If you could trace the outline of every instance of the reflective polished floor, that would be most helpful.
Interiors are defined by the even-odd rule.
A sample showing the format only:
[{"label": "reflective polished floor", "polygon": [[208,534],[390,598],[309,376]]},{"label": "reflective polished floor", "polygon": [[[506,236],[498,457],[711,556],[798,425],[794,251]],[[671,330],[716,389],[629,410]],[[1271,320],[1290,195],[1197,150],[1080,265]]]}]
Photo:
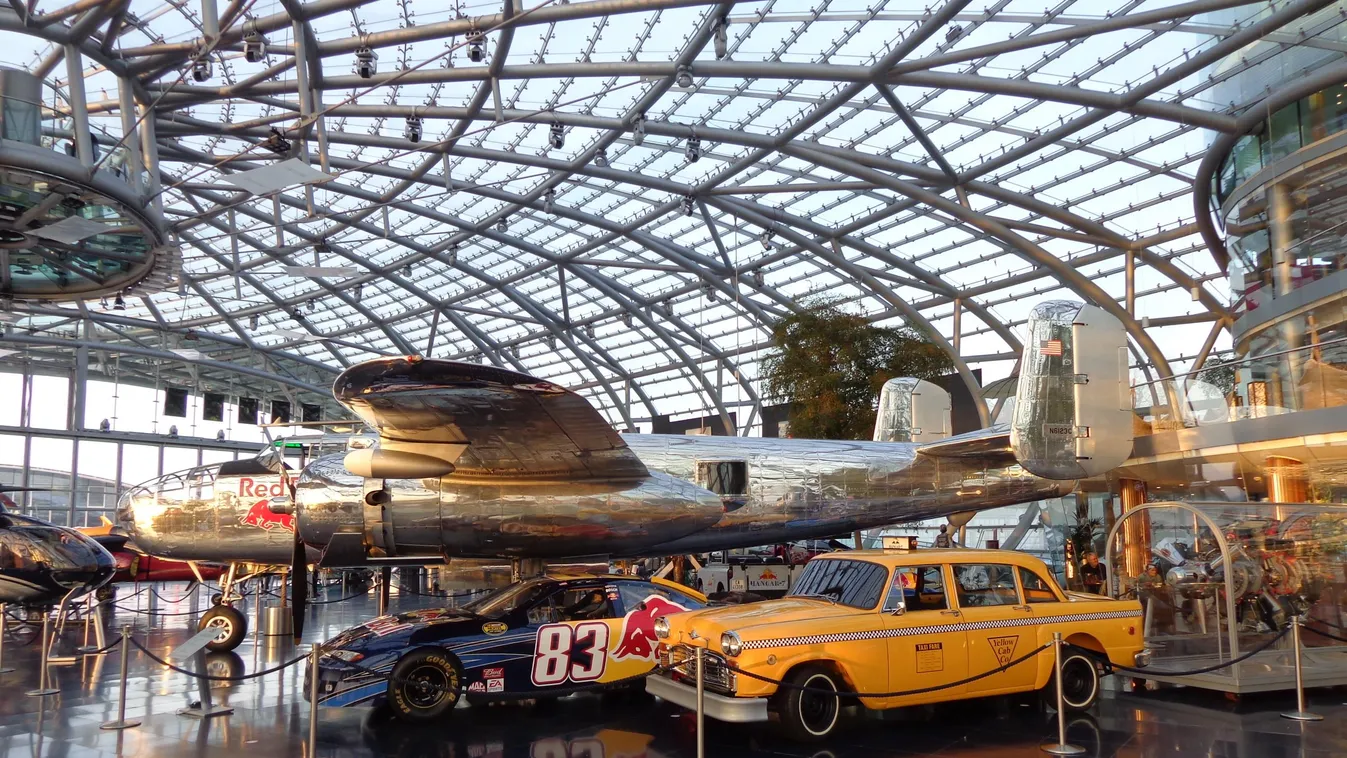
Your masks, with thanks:
[{"label": "reflective polished floor", "polygon": [[[40,698],[24,695],[39,684],[35,633],[11,626],[4,645],[4,664],[17,670],[0,676],[0,758],[122,755],[149,758],[235,756],[307,756],[308,707],[301,696],[302,664],[243,682],[217,682],[210,688],[214,702],[234,708],[233,713],[204,721],[175,714],[198,697],[196,682],[133,652],[128,670],[127,717],[144,721],[139,727],[118,732],[101,730],[99,724],[116,718],[120,651],[51,668],[60,695]],[[641,758],[695,756],[695,726],[692,714],[653,700],[581,695],[542,705],[503,705],[460,709],[443,724],[418,728],[392,722],[362,709],[320,709],[316,756],[434,756],[446,758]],[[1237,706],[1211,693],[1173,690],[1145,695],[1109,694],[1092,715],[1073,718],[1068,739],[1099,757],[1318,758],[1347,755],[1347,694],[1324,689],[1310,694],[1311,710],[1326,716],[1323,722],[1301,724],[1278,717],[1294,703],[1284,696],[1249,698]],[[994,699],[930,708],[915,708],[862,719],[824,745],[799,746],[776,737],[771,726],[733,727],[708,721],[707,756],[799,756],[825,758],[934,755],[979,757],[1042,756],[1038,744],[1056,733],[1052,715],[1022,702]],[[179,583],[131,596],[134,589],[123,588],[108,631],[131,623],[134,636],[163,659],[192,633],[194,614],[209,602],[205,593],[183,599],[184,587]],[[235,653],[210,657],[211,673],[232,675],[263,670],[302,654],[311,640],[325,639],[374,613],[372,594],[310,608],[303,645],[246,643]],[[391,600],[392,610],[442,605],[443,599],[404,594]],[[82,626],[64,632],[57,653],[82,643]],[[322,597],[339,600],[341,590],[335,587]]]}]

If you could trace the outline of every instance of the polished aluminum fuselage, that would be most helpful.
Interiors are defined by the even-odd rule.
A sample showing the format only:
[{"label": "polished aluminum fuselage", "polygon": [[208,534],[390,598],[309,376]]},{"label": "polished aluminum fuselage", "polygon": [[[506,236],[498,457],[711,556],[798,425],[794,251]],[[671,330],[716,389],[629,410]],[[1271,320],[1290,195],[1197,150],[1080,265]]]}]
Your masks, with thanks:
[{"label": "polished aluminum fuselage", "polygon": [[[648,478],[623,481],[557,481],[449,476],[438,479],[388,481],[391,500],[375,525],[363,500],[365,481],[346,472],[338,455],[316,460],[298,477],[295,508],[301,535],[309,545],[324,545],[335,532],[380,533],[390,538],[386,555],[478,558],[667,555],[799,540],[1064,495],[1075,483],[1040,479],[1013,465],[987,464],[1006,458],[933,458],[917,454],[918,444],[666,435],[625,435],[625,442],[652,473]],[[722,497],[696,484],[698,461],[745,461],[748,469],[748,490],[728,510]]]},{"label": "polished aluminum fuselage", "polygon": [[295,540],[292,519],[279,518],[267,508],[272,497],[284,497],[280,476],[229,476],[213,478],[198,475],[202,468],[168,475],[129,490],[119,501],[117,522],[130,536],[136,547],[154,556],[174,559],[224,562],[239,561],[282,565],[291,563]]}]

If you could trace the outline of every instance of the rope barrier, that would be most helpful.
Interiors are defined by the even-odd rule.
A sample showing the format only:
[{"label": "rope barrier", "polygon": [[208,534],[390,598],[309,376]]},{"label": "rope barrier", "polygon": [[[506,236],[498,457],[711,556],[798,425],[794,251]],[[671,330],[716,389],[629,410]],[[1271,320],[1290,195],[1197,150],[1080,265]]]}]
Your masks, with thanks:
[{"label": "rope barrier", "polygon": [[1140,675],[1155,674],[1166,676],[1189,676],[1208,673],[1232,666],[1247,660],[1269,648],[1288,634],[1290,630],[1290,624],[1279,629],[1278,634],[1247,652],[1229,660],[1215,665],[1184,671],[1173,671],[1158,669],[1153,667],[1139,668],[1113,663],[1108,659],[1107,655],[1091,649],[1067,643],[1066,647],[1101,662],[1109,669]]},{"label": "rope barrier", "polygon": [[117,636],[112,641],[102,648],[101,648],[81,654],[84,655],[100,655],[109,652],[118,646],[121,642],[121,637]]},{"label": "rope barrier", "polygon": [[[1347,637],[1340,636],[1318,629],[1306,625],[1304,628],[1305,630],[1335,641],[1347,643]],[[1316,624],[1319,620],[1315,620]]]},{"label": "rope barrier", "polygon": [[447,590],[444,594],[426,593],[419,592],[403,586],[401,583],[390,585],[402,592],[416,596],[437,598],[440,599],[448,599],[468,597],[488,590],[472,590],[456,593],[448,593]]},{"label": "rope barrier", "polygon": [[[730,665],[726,661],[725,668],[738,674],[783,688],[818,694],[852,696],[864,699],[869,698],[887,698],[923,694],[962,686],[1002,672],[1031,659],[1043,652],[1052,649],[1052,643],[1047,643],[1017,659],[985,672],[957,681],[931,687],[891,692],[868,693],[856,692],[842,692],[820,687],[811,687],[774,679],[747,671]],[[688,665],[689,661],[683,661],[680,666]]]},{"label": "rope barrier", "polygon": [[112,607],[121,611],[140,614],[155,617],[172,617],[192,615],[196,615],[206,611],[196,611],[196,610],[181,612],[160,612],[130,608],[126,608],[119,605],[113,605]]},{"label": "rope barrier", "polygon": [[131,644],[153,661],[174,671],[198,679],[204,679],[210,681],[226,681],[233,682],[244,681],[277,672],[308,659],[310,654],[306,653],[274,667],[250,674],[246,674],[238,676],[223,676],[204,674],[184,669],[158,657],[134,638],[130,638]]},{"label": "rope barrier", "polygon": [[325,605],[343,602],[368,594],[367,590],[366,592],[359,592],[343,597],[335,599],[319,601],[315,600],[311,600],[307,601],[307,605]]}]

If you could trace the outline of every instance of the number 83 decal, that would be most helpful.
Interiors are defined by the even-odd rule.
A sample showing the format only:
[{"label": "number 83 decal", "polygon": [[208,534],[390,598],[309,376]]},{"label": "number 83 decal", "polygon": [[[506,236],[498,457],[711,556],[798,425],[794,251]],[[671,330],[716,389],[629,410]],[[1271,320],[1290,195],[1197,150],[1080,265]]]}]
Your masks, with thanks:
[{"label": "number 83 decal", "polygon": [[577,624],[573,626],[565,624],[551,624],[540,627],[537,638],[531,678],[534,684],[540,686],[552,686],[564,683],[568,680],[575,682],[592,682],[601,678],[606,667],[610,629],[607,623],[600,621],[590,621]]}]

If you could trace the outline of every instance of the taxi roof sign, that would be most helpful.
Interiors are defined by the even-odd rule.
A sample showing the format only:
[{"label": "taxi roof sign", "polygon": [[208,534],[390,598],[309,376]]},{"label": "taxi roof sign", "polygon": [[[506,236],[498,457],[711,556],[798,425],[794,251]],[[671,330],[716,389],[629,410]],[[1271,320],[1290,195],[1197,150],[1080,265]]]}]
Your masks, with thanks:
[{"label": "taxi roof sign", "polygon": [[881,548],[888,550],[916,550],[918,546],[916,536],[907,535],[901,536],[883,536],[881,539]]}]

